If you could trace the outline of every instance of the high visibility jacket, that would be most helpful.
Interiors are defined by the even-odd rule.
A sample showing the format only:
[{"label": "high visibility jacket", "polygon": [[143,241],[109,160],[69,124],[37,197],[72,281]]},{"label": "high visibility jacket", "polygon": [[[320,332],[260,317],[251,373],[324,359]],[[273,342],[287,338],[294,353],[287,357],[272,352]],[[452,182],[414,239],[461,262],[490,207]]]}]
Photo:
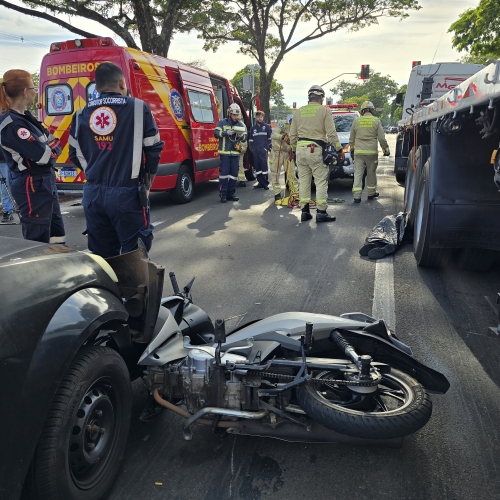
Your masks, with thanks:
[{"label": "high visibility jacket", "polygon": [[302,143],[308,144],[312,142],[318,141],[331,144],[339,151],[342,147],[337,134],[331,112],[328,108],[316,102],[312,102],[305,106],[301,107],[294,113],[290,130],[290,139],[293,150]]},{"label": "high visibility jacket", "polygon": [[158,129],[149,107],[144,101],[112,92],[104,92],[98,98],[91,101],[81,110],[76,112],[71,123],[69,142],[69,154],[73,163],[84,170],[87,182],[113,187],[128,187],[137,185],[143,154],[145,158],[144,171],[150,174],[156,174],[164,142],[160,140]]},{"label": "high visibility jacket", "polygon": [[226,132],[234,127],[245,127],[244,123],[241,120],[235,123],[229,118],[225,118],[219,121],[214,131],[214,135],[219,141],[218,151],[219,155],[228,155],[239,156],[241,152],[234,148],[237,143],[245,142],[247,138],[247,134],[243,134],[237,138],[236,134],[228,136]]},{"label": "high visibility jacket", "polygon": [[388,144],[385,138],[385,135],[380,120],[369,112],[365,112],[365,114],[354,121],[351,130],[349,140],[350,150],[354,149],[355,155],[378,155],[378,141],[384,150],[388,148]]},{"label": "high visibility jacket", "polygon": [[53,174],[56,158],[61,152],[61,147],[58,140],[52,135],[27,111],[24,115],[12,110],[0,116],[0,145],[3,149],[5,161],[14,177],[25,174],[36,175]]},{"label": "high visibility jacket", "polygon": [[290,125],[285,123],[282,127],[278,126],[273,129],[272,137],[273,149],[276,151],[280,150],[285,153],[288,153],[292,147],[283,139],[288,135],[288,141],[290,141],[289,137],[290,131]]},{"label": "high visibility jacket", "polygon": [[248,141],[250,150],[252,151],[260,149],[269,149],[271,142],[272,129],[270,125],[265,123],[260,124],[256,123],[251,127]]}]

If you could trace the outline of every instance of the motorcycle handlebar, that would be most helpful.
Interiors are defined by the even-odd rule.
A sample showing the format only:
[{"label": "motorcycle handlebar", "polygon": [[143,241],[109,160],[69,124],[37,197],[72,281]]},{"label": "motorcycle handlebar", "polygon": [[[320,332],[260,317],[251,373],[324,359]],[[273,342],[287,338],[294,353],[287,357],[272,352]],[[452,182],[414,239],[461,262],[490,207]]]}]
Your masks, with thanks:
[{"label": "motorcycle handlebar", "polygon": [[173,289],[175,295],[179,294],[179,287],[174,272],[170,272],[169,275],[170,279]]}]

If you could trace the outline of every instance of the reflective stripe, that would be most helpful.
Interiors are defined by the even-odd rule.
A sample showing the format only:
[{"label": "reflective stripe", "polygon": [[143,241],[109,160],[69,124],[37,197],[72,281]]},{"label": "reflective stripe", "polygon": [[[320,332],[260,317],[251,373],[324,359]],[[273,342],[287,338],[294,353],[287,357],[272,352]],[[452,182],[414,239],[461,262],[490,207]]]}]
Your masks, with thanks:
[{"label": "reflective stripe", "polygon": [[311,199],[309,198],[299,198],[299,202],[302,203],[309,203]]},{"label": "reflective stripe", "polygon": [[23,159],[21,155],[16,151],[8,147],[7,147],[1,143],[1,133],[4,128],[8,125],[14,121],[12,119],[9,115],[2,123],[0,126],[0,143],[2,147],[12,155],[13,160],[17,163],[19,171],[23,171],[27,169],[27,168],[23,163]]},{"label": "reflective stripe", "polygon": [[51,148],[49,146],[45,146],[45,151],[40,160],[36,162],[37,164],[42,165],[46,165],[50,160],[52,152]]},{"label": "reflective stripe", "polygon": [[226,176],[219,176],[219,180],[223,179],[227,179],[231,176],[228,175],[224,175]]},{"label": "reflective stripe", "polygon": [[131,178],[134,179],[138,177],[140,170],[143,151],[142,150],[144,119],[144,105],[143,100],[135,99],[134,104],[134,135],[132,159],[132,171]]},{"label": "reflective stripe", "polygon": [[149,137],[144,138],[143,143],[144,146],[147,147],[152,146],[160,142],[160,138],[159,131],[155,136]]},{"label": "reflective stripe", "polygon": [[230,179],[236,180],[239,178],[237,177],[230,175],[227,177]]},{"label": "reflective stripe", "polygon": [[253,137],[261,135],[265,135],[266,136],[268,135],[267,132],[256,132],[258,133],[253,133],[252,136]]},{"label": "reflective stripe", "polygon": [[[46,135],[45,133],[40,136],[39,135],[39,140],[44,143],[49,141],[49,139]],[[54,136],[51,137],[55,138]]]},{"label": "reflective stripe", "polygon": [[218,153],[220,155],[225,155],[240,156],[240,154],[238,151],[234,150],[224,151],[226,150],[219,150]]},{"label": "reflective stripe", "polygon": [[81,166],[82,167],[84,171],[87,167],[87,162],[83,155],[81,148],[77,139],[70,135],[68,141],[69,145],[75,148],[76,154]]},{"label": "reflective stripe", "polygon": [[355,148],[355,154],[378,154],[378,150],[365,150]]},{"label": "reflective stripe", "polygon": [[352,192],[362,192],[362,187],[353,187],[352,190]]},{"label": "reflective stripe", "polygon": [[316,202],[319,203],[328,201],[327,200],[327,198],[316,198]]}]

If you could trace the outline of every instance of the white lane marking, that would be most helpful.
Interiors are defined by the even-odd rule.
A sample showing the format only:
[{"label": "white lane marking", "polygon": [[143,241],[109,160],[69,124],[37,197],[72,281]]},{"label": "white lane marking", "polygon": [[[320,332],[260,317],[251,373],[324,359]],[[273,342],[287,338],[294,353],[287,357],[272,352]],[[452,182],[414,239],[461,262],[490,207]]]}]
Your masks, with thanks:
[{"label": "white lane marking", "polygon": [[232,499],[232,482],[234,478],[234,453],[237,436],[235,436],[231,453],[231,463],[230,461],[231,477],[229,487],[229,498]]},{"label": "white lane marking", "polygon": [[372,311],[372,316],[377,319],[384,319],[389,328],[394,331],[396,326],[394,289],[394,268],[393,270],[394,259],[392,255],[376,261],[376,265],[375,274],[374,293]]},{"label": "white lane marking", "polygon": [[153,226],[154,227],[160,226],[159,225],[164,223],[166,221],[156,221],[151,223]]},{"label": "white lane marking", "polygon": [[497,313],[498,315],[498,307],[495,307],[495,306],[491,300],[488,296],[484,296],[484,297],[496,315]]}]

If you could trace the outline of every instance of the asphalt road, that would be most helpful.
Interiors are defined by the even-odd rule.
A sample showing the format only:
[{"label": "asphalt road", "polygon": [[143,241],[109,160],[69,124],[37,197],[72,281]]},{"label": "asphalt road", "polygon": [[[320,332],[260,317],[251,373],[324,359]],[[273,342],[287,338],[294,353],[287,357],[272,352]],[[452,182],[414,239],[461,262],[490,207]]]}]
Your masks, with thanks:
[{"label": "asphalt road", "polygon": [[[406,438],[401,449],[365,448],[336,444],[302,444],[255,437],[214,436],[208,428],[196,427],[192,441],[183,441],[180,418],[166,412],[155,424],[145,425],[134,419],[124,463],[109,500],[178,500],[341,499],[457,500],[468,499],[500,499],[500,448],[499,439],[500,391],[500,339],[488,336],[487,327],[496,325],[495,298],[500,289],[500,266],[485,274],[464,273],[453,266],[441,271],[417,268],[410,245],[403,246],[395,255],[390,282],[377,283],[378,289],[394,289],[396,333],[412,347],[417,358],[447,375],[452,387],[446,395],[432,395],[434,410],[430,422],[419,432]],[[380,199],[353,205],[350,180],[335,181],[330,187],[329,196],[347,200],[329,210],[338,217],[336,222],[317,226],[315,222],[300,224],[300,211],[274,207],[271,192],[239,187],[240,203],[218,203],[217,183],[210,182],[197,187],[195,200],[187,205],[175,205],[168,194],[152,193],[152,221],[157,223],[151,258],[176,274],[180,285],[196,275],[193,294],[196,303],[207,310],[213,318],[230,318],[228,326],[280,312],[293,310],[337,314],[353,311],[372,313],[377,263],[357,254],[368,232],[383,216],[401,211],[403,191],[391,173],[392,158],[381,160],[379,174]],[[85,249],[83,211],[76,198],[62,197],[69,246]],[[134,415],[139,415],[146,394],[139,381],[135,382]],[[1,226],[0,235],[19,236],[19,226]]]}]

